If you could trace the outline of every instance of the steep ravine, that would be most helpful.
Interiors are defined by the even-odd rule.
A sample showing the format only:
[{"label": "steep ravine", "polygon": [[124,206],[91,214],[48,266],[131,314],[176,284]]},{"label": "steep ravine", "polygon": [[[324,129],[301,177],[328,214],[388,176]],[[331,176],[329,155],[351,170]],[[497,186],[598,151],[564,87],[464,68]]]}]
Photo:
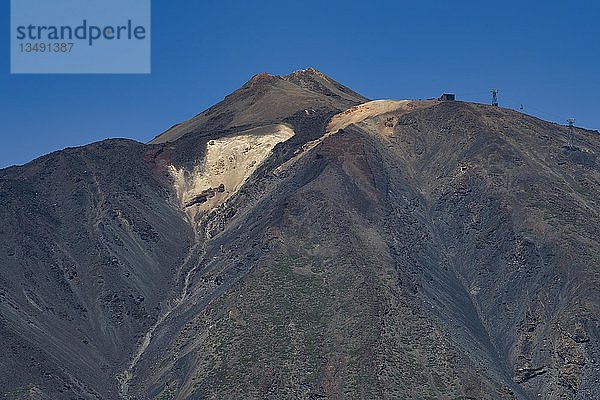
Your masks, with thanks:
[{"label": "steep ravine", "polygon": [[204,255],[203,246],[205,242],[198,239],[198,235],[196,235],[196,241],[189,251],[181,265],[178,268],[178,277],[175,281],[180,281],[179,277],[182,273],[186,273],[181,285],[181,290],[179,294],[170,300],[163,303],[165,308],[161,313],[156,321],[143,336],[142,340],[135,351],[133,357],[125,370],[118,374],[116,378],[118,383],[119,393],[122,399],[129,399],[133,398],[129,394],[129,389],[130,383],[135,373],[136,366],[144,354],[151,342],[155,331],[169,316],[174,311],[187,299],[191,276],[195,273],[201,262],[197,262],[194,266],[188,269],[185,268],[191,260],[201,260]]},{"label": "steep ravine", "polygon": [[[144,334],[133,356],[125,369],[117,375],[120,396],[124,399],[135,398],[130,395],[130,385],[138,365],[151,343],[156,330],[188,299],[193,275],[203,265],[210,236],[205,229],[205,223],[210,219],[218,218],[218,213],[222,211],[222,205],[238,192],[242,186],[259,166],[270,156],[274,147],[278,144],[294,136],[294,131],[287,126],[279,124],[256,128],[226,137],[208,141],[204,153],[204,158],[190,170],[169,165],[168,168],[181,209],[187,216],[187,220],[195,232],[195,240],[181,264],[176,268],[177,274],[174,282],[181,282],[179,293],[169,300],[162,303],[163,309],[156,321]],[[212,297],[210,292],[205,294],[207,301]]]}]

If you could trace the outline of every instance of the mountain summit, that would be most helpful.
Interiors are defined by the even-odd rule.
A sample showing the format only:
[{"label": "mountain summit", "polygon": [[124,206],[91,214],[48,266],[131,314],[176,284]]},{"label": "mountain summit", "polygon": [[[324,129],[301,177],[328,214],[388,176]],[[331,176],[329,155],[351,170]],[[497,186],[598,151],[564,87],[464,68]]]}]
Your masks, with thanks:
[{"label": "mountain summit", "polygon": [[255,127],[271,123],[277,123],[299,117],[307,113],[318,114],[344,111],[351,106],[365,102],[367,99],[342,85],[313,68],[303,69],[286,76],[275,76],[265,73],[255,75],[239,89],[229,95],[221,102],[191,119],[175,126],[153,139],[150,143],[154,144],[173,141],[189,133],[206,133]]},{"label": "mountain summit", "polygon": [[50,399],[587,399],[600,397],[599,351],[600,193],[600,135],[576,129],[577,148],[566,147],[567,129],[511,110],[459,101],[369,100],[311,68],[284,76],[256,75],[223,101],[143,144],[127,140],[110,140],[53,153],[23,166],[0,170],[0,338],[0,392],[5,398]]}]

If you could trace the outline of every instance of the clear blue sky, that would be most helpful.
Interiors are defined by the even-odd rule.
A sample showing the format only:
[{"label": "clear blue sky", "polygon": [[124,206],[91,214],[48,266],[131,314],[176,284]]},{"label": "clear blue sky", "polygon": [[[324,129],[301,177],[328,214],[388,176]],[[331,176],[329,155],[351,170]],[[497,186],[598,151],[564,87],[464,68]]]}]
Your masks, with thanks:
[{"label": "clear blue sky", "polygon": [[0,52],[0,167],[24,163],[40,155],[69,146],[79,145],[111,137],[126,137],[145,142],[173,124],[189,118],[218,101],[259,71],[281,74],[312,66],[370,98],[424,98],[436,96],[445,91],[456,92],[460,99],[488,102],[488,89],[497,86],[501,105],[516,107],[523,103],[526,112],[561,123],[569,116],[577,118],[577,126],[600,129],[600,2],[596,1],[366,1],[178,1],[154,0],[152,14],[152,75],[9,75],[9,1],[3,0],[0,7]]}]

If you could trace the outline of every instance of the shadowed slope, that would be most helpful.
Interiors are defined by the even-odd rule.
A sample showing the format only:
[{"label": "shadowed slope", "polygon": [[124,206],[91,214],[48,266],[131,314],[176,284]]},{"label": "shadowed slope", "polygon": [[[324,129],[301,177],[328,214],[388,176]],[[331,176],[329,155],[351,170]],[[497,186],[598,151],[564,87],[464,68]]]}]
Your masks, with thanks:
[{"label": "shadowed slope", "polygon": [[193,234],[176,202],[171,202],[168,187],[163,185],[144,160],[146,148],[143,144],[121,140],[112,140],[76,149],[70,149],[43,157],[23,167],[16,167],[0,171],[0,252],[2,256],[0,280],[0,328],[3,341],[0,393],[10,397],[10,393],[40,390],[45,395],[40,398],[117,398],[114,374],[127,359],[139,336],[156,318],[160,304],[174,288],[175,269],[192,241]]}]

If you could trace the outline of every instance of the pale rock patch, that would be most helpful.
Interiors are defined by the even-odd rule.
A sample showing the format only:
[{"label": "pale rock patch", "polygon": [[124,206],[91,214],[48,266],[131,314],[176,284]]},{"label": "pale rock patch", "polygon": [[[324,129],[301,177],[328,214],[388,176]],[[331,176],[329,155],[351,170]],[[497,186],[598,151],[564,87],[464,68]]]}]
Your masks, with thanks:
[{"label": "pale rock patch", "polygon": [[294,132],[288,125],[276,124],[255,128],[241,132],[233,136],[222,137],[208,142],[205,156],[202,163],[194,167],[191,171],[170,165],[169,169],[174,181],[174,187],[182,207],[193,221],[197,216],[206,213],[222,204],[239,190],[243,184],[269,155],[277,144],[285,141],[294,136]]}]

